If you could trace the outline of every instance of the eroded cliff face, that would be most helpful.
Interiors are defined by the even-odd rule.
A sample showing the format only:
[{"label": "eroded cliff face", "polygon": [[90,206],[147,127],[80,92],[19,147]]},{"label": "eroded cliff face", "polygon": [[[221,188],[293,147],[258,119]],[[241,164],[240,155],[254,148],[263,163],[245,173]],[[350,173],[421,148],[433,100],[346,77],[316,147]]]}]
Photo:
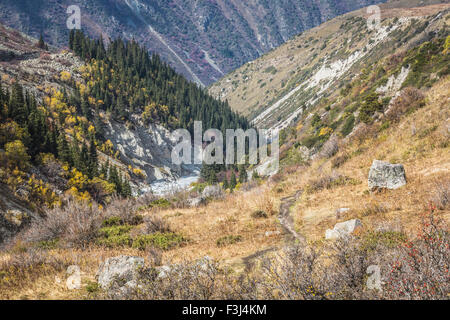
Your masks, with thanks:
[{"label": "eroded cliff face", "polygon": [[196,173],[197,169],[195,166],[173,164],[171,154],[173,147],[176,143],[172,136],[171,132],[162,126],[155,124],[145,125],[135,116],[133,120],[134,124],[128,127],[115,121],[110,121],[106,123],[105,137],[110,140],[114,146],[120,153],[120,161],[126,166],[130,165],[145,172],[146,176],[145,183],[139,183],[138,186],[143,189],[148,188],[148,184],[161,180],[174,181],[184,176],[188,176]]}]

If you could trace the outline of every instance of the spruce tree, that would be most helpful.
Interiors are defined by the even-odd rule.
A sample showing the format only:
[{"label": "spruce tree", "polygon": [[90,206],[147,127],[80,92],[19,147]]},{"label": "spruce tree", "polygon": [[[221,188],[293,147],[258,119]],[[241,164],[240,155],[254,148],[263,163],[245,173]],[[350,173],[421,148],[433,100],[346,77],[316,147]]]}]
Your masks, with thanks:
[{"label": "spruce tree", "polygon": [[44,42],[42,33],[41,32],[40,37],[38,43],[38,47],[43,50],[48,50],[48,47],[45,42]]},{"label": "spruce tree", "polygon": [[247,172],[245,168],[245,165],[240,165],[239,168],[239,181],[240,183],[244,183],[247,182],[248,178]]},{"label": "spruce tree", "polygon": [[59,134],[57,146],[58,153],[58,157],[60,160],[69,164],[69,166],[73,166],[74,164],[72,153],[71,151],[65,135],[63,131]]},{"label": "spruce tree", "polygon": [[229,183],[227,177],[225,176],[223,183],[223,189],[225,190],[229,189]]},{"label": "spruce tree", "polygon": [[91,135],[90,139],[89,152],[88,171],[88,175],[90,179],[91,179],[96,176],[97,176],[98,170],[98,158],[97,151],[95,143],[95,140],[93,135]]},{"label": "spruce tree", "polygon": [[23,93],[23,88],[17,81],[13,84],[12,88],[9,106],[9,115],[13,120],[22,125],[26,123],[28,116],[28,112],[26,104]]},{"label": "spruce tree", "polygon": [[237,184],[235,172],[233,171],[231,176],[230,183],[230,190],[234,190]]}]

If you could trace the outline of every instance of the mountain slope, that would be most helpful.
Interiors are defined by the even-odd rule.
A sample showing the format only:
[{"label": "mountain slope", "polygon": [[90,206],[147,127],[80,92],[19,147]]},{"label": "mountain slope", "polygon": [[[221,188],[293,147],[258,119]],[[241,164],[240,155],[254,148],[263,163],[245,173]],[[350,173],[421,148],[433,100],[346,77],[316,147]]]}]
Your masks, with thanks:
[{"label": "mountain slope", "polygon": [[[197,175],[199,168],[195,165],[175,164],[172,160],[172,148],[177,143],[170,130],[182,128],[192,129],[193,121],[200,120],[212,127],[223,129],[240,127],[248,128],[248,121],[231,110],[227,104],[214,99],[204,90],[177,73],[156,55],[150,56],[146,50],[133,41],[125,42],[120,39],[113,41],[106,49],[101,40],[91,40],[80,32],[70,33],[70,47],[73,51],[49,49],[46,44],[0,24],[0,186],[9,189],[0,200],[0,231],[8,236],[24,227],[19,220],[16,227],[7,221],[16,221],[16,215],[28,223],[33,212],[42,212],[49,208],[59,207],[68,199],[86,200],[90,203],[108,204],[115,196],[128,197],[139,195],[150,190],[153,182],[172,182],[185,175]],[[25,206],[18,206],[21,201]]]},{"label": "mountain slope", "polygon": [[323,24],[296,37],[285,44],[253,62],[248,63],[211,86],[210,92],[219,98],[226,99],[234,109],[251,118],[257,126],[271,128],[284,128],[299,118],[307,109],[311,109],[324,98],[333,101],[334,89],[343,87],[364,68],[368,67],[382,57],[412,46],[419,42],[429,39],[433,32],[440,32],[442,36],[448,31],[445,20],[441,12],[450,7],[447,3],[419,8],[405,9],[392,8],[393,5],[382,6],[382,24],[380,29],[371,31],[367,27],[366,19],[368,15],[363,9],[339,17]]},{"label": "mountain slope", "polygon": [[83,29],[91,35],[115,38],[120,37],[130,40],[134,38],[149,49],[158,53],[176,69],[190,79],[202,84],[208,85],[239,66],[280,45],[293,36],[340,14],[375,3],[383,2],[383,0],[294,0],[272,1],[263,0],[251,1],[222,0],[208,1],[184,0],[165,1],[135,0],[106,0],[96,1],[90,0],[68,1],[44,0],[32,1],[3,0],[0,4],[0,22],[36,37],[42,32],[45,40],[54,45],[65,46],[68,32],[66,26],[66,10],[69,5],[79,5],[82,16],[81,23]]}]

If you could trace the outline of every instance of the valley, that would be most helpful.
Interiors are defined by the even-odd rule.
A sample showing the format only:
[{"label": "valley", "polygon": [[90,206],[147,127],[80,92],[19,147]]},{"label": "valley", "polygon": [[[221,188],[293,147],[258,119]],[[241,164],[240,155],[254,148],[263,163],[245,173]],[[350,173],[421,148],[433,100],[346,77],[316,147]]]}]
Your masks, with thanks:
[{"label": "valley", "polygon": [[[184,8],[174,0],[170,12],[196,12],[195,28],[205,31],[215,27],[210,5],[220,7],[224,16],[236,22],[231,27],[243,34],[244,19],[259,42],[242,42],[239,51],[232,42],[225,45],[239,58],[230,64],[197,41],[211,70],[200,75],[191,62],[184,67],[185,78],[135,41],[112,40],[107,47],[79,31],[70,33],[68,49],[40,46],[38,41],[10,28],[0,25],[1,124],[0,129],[0,233],[0,299],[249,300],[449,300],[450,231],[450,5],[445,1],[390,1],[380,5],[381,23],[372,28],[366,23],[370,15],[361,0],[350,13],[345,0],[338,7],[323,9],[314,1],[321,15],[309,17],[317,23],[287,30],[300,10],[292,2],[290,15],[283,7],[276,7],[277,32],[261,24],[259,13],[274,5],[264,1],[242,2],[224,0],[210,3],[187,1]],[[202,120],[205,128],[234,129],[264,128],[279,133],[279,171],[271,172],[268,164],[233,164],[173,165],[170,153],[176,142],[169,133],[179,127],[192,133],[194,120]],[[146,28],[153,28],[155,37],[182,65],[186,59],[168,35],[175,31],[172,26],[162,29],[148,18],[153,9],[149,2],[125,0],[125,4]],[[44,143],[35,149],[24,131],[34,132],[34,123],[15,111],[26,105],[33,115],[42,113],[42,126],[48,133],[49,147]],[[379,270],[380,280],[374,284],[368,281],[371,269]],[[75,155],[87,149],[85,163]],[[64,138],[72,151],[63,154]],[[22,85],[24,95],[17,95],[17,83]],[[211,85],[205,89],[196,85],[200,82]],[[56,152],[51,137],[56,135],[57,127]],[[232,5],[240,15],[228,10]],[[126,194],[127,184],[134,194]]]}]

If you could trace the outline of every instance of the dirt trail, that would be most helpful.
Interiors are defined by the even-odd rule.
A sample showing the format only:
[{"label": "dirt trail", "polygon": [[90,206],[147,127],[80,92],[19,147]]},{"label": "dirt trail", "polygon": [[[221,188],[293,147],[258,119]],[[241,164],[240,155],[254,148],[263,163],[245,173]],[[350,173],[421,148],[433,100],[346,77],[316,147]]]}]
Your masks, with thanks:
[{"label": "dirt trail", "polygon": [[294,194],[281,200],[279,218],[280,223],[284,230],[292,240],[297,240],[304,243],[306,242],[306,238],[300,234],[295,231],[293,218],[290,214],[290,210],[294,203],[299,199],[303,192],[301,189]]},{"label": "dirt trail", "polygon": [[[290,214],[290,210],[294,203],[299,199],[303,192],[301,189],[294,194],[281,200],[280,208],[278,217],[280,224],[284,231],[287,236],[287,242],[298,241],[301,243],[306,243],[306,238],[300,234],[295,231],[293,218]],[[276,247],[271,247],[260,250],[250,255],[240,258],[232,263],[236,265],[243,264],[247,270],[255,261],[264,256],[268,253],[277,251],[282,247],[274,246]]]}]

